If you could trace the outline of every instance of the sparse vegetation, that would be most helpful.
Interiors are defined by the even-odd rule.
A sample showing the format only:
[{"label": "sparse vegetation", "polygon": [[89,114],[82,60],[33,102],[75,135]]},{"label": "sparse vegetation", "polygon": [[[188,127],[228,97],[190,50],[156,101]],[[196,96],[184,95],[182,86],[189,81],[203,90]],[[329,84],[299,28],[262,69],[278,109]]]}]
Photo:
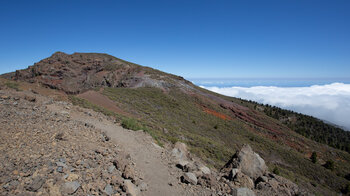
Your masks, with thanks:
[{"label": "sparse vegetation", "polygon": [[280,172],[278,167],[276,165],[273,170],[273,173],[277,175],[280,175]]},{"label": "sparse vegetation", "polygon": [[135,119],[131,118],[125,117],[121,115],[94,104],[84,99],[72,95],[68,97],[70,100],[74,105],[78,105],[82,107],[94,110],[94,111],[103,113],[104,115],[111,116],[115,117],[117,121],[121,121],[121,124],[124,128],[132,130],[143,130],[148,133],[155,139],[158,144],[158,145],[163,146],[162,142],[160,140],[158,135],[153,131],[149,128],[138,123]]},{"label": "sparse vegetation", "polygon": [[9,88],[15,89],[16,91],[20,91],[19,84],[16,82],[12,82],[8,81],[10,82],[5,82],[5,85]]},{"label": "sparse vegetation", "polygon": [[123,119],[121,124],[123,128],[132,130],[136,131],[138,130],[142,130],[142,128],[135,119],[131,118],[126,118],[124,119]]},{"label": "sparse vegetation", "polygon": [[317,161],[317,153],[315,152],[313,152],[310,158],[313,163],[316,163]]},{"label": "sparse vegetation", "polygon": [[350,131],[346,131],[338,127],[328,124],[323,121],[313,117],[288,110],[282,109],[274,106],[261,104],[253,101],[245,101],[244,99],[243,104],[252,104],[252,108],[258,109],[263,111],[267,115],[273,118],[278,120],[296,132],[308,138],[320,143],[326,144],[332,147],[349,152],[350,154]]},{"label": "sparse vegetation", "polygon": [[[204,105],[212,110],[227,115],[231,113],[217,105],[211,105],[200,98],[187,95],[176,90],[172,90],[165,93],[159,89],[155,88],[138,88],[134,89],[124,88],[105,88],[103,94],[115,101],[122,110],[127,111],[137,117],[139,124],[151,129],[154,138],[158,138],[161,141],[170,141],[173,143],[180,141],[187,143],[190,147],[190,151],[203,159],[211,166],[219,168],[227,161],[242,144],[248,143],[264,157],[269,157],[265,152],[272,151],[280,156],[282,160],[290,166],[280,165],[277,169],[279,174],[292,180],[298,179],[298,183],[309,183],[320,184],[316,179],[323,179],[325,183],[320,187],[327,187],[325,184],[332,186],[332,188],[325,188],[339,190],[345,180],[343,177],[339,177],[333,172],[317,164],[313,164],[297,151],[287,147],[284,143],[279,144],[272,141],[265,137],[255,133],[255,130],[262,134],[265,130],[261,127],[251,126],[236,119],[232,120],[225,120],[206,112],[199,106]],[[273,170],[276,165],[269,165]],[[345,172],[349,168],[343,168]],[[219,126],[215,129],[215,125]]]}]

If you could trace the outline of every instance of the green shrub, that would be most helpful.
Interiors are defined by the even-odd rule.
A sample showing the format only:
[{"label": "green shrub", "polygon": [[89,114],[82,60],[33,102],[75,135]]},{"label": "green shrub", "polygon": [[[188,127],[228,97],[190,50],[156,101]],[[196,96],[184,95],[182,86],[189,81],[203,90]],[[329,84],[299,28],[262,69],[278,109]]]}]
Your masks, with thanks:
[{"label": "green shrub", "polygon": [[165,138],[173,144],[175,144],[178,140],[178,138],[170,136],[168,136]]},{"label": "green shrub", "polygon": [[121,124],[123,128],[132,130],[136,131],[138,130],[142,130],[142,128],[135,119],[131,118],[126,118],[124,119],[123,119]]},{"label": "green shrub", "polygon": [[276,165],[273,170],[273,173],[277,175],[280,175],[280,172],[278,167]]}]

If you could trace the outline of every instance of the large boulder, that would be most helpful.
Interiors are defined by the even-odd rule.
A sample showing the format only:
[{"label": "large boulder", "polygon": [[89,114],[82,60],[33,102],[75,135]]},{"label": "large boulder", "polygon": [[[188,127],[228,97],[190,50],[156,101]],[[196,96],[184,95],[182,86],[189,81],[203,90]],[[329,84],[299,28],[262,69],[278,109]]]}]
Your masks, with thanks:
[{"label": "large boulder", "polygon": [[233,169],[237,168],[238,169],[244,174],[255,180],[260,176],[264,175],[267,171],[268,169],[266,165],[264,160],[256,153],[254,152],[250,146],[246,144],[242,147],[240,151],[238,151],[222,169],[221,172],[225,174],[226,174],[228,178],[231,174],[232,170]]}]

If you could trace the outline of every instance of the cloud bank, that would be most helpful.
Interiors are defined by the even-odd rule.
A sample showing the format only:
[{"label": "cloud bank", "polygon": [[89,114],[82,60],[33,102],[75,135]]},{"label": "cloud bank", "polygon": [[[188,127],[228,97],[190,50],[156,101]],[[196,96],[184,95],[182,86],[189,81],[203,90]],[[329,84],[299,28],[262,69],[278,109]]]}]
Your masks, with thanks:
[{"label": "cloud bank", "polygon": [[287,87],[265,86],[243,87],[203,87],[212,91],[229,96],[242,98],[244,99],[256,101],[261,103],[273,105],[305,114],[313,116],[318,118],[344,127],[350,130],[350,84],[338,83],[331,83],[333,84],[321,85],[315,85],[307,87]]}]

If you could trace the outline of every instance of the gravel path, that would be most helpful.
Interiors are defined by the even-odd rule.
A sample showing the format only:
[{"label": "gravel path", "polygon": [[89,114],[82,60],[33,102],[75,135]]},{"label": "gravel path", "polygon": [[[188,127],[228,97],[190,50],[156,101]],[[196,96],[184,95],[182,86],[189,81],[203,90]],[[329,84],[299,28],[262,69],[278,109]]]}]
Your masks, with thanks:
[{"label": "gravel path", "polygon": [[[193,186],[192,188],[179,182],[176,173],[177,172],[171,161],[168,151],[154,143],[153,139],[148,134],[141,131],[133,131],[125,129],[117,125],[103,117],[97,118],[93,115],[88,115],[88,113],[80,112],[76,110],[71,110],[70,116],[73,120],[77,120],[85,123],[89,123],[105,132],[124,152],[125,154],[129,154],[133,161],[136,165],[136,169],[140,171],[144,176],[144,180],[148,185],[147,191],[140,193],[143,195],[157,196],[157,195],[161,196],[168,195],[166,196],[191,195],[199,195],[194,193]],[[63,109],[56,105],[52,105],[48,107],[54,111],[60,111]]]}]

